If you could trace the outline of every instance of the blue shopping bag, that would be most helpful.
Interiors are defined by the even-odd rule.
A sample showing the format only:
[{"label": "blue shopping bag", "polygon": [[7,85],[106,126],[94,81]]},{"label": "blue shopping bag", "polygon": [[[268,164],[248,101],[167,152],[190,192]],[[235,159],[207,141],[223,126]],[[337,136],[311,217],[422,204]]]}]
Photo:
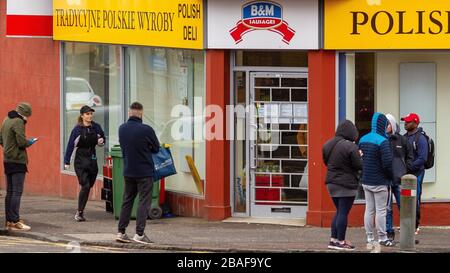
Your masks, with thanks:
[{"label": "blue shopping bag", "polygon": [[154,164],[154,172],[153,181],[155,182],[165,177],[167,177],[173,175],[177,173],[175,167],[173,159],[169,148],[164,145],[162,146],[161,146],[158,153],[154,153],[153,152],[152,157]]}]

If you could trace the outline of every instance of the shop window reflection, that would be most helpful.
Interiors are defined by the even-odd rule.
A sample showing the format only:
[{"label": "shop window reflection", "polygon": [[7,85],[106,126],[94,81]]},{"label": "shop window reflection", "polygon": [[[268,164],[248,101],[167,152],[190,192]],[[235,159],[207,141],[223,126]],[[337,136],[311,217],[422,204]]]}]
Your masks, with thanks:
[{"label": "shop window reflection", "polygon": [[[63,64],[64,71],[63,92],[64,117],[63,127],[63,154],[67,144],[71,131],[76,124],[80,108],[84,105],[88,105],[95,110],[94,117],[94,121],[101,125],[105,133],[106,139],[106,145],[102,148],[97,148],[97,154],[99,171],[99,175],[102,175],[104,159],[113,145],[118,144],[118,127],[123,120],[123,113],[120,90],[120,71],[121,67],[120,46],[111,46],[68,42],[63,44],[64,51]],[[74,171],[72,163],[69,170]]]},{"label": "shop window reflection", "polygon": [[[154,129],[161,143],[171,144],[171,150],[177,172],[177,174],[166,179],[166,190],[186,193],[203,196],[204,192],[200,192],[198,185],[202,185],[205,189],[206,144],[204,138],[204,130],[205,118],[202,114],[205,106],[204,51],[176,49],[143,47],[126,47],[125,52],[125,86],[129,102],[138,101],[144,105],[144,123],[150,124]],[[192,174],[191,170],[197,170],[200,180]],[[179,107],[183,107],[183,116],[178,112]]]}]

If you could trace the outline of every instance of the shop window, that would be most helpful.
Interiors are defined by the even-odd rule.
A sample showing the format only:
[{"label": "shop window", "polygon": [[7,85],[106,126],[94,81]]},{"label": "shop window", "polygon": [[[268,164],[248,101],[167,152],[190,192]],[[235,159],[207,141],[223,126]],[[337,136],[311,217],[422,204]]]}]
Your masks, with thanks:
[{"label": "shop window", "polygon": [[[134,101],[140,101],[144,107],[144,115],[143,122],[152,126],[161,143],[171,144],[171,150],[177,171],[176,175],[166,178],[166,190],[195,194],[203,194],[205,175],[205,143],[203,131],[205,120],[203,113],[205,105],[205,84],[204,55],[203,51],[142,47],[130,47],[125,49],[125,86],[128,104]],[[172,112],[179,107],[188,111],[187,115],[174,116]]]},{"label": "shop window", "polygon": [[355,56],[355,124],[359,131],[359,137],[363,136],[371,131],[371,122],[374,111],[375,103],[375,74],[374,69],[375,65],[373,53],[356,53]]},{"label": "shop window", "polygon": [[[344,113],[339,117],[342,119],[346,118],[354,122],[359,132],[359,137],[363,136],[371,131],[371,122],[375,107],[375,53],[341,53],[339,56],[340,60],[339,61],[344,64],[343,69],[341,68],[339,78],[340,84],[340,88],[343,88],[340,93],[340,113]],[[361,186],[358,191],[357,199],[364,199],[364,193]]]},{"label": "shop window", "polygon": [[[102,175],[104,159],[112,145],[118,144],[118,127],[123,120],[123,113],[121,100],[120,85],[120,70],[121,68],[120,47],[114,46],[99,45],[67,42],[63,44],[64,51],[63,62],[63,81],[62,85],[63,95],[63,152],[64,154],[72,129],[77,123],[80,108],[84,105],[88,105],[95,109],[94,117],[94,121],[100,124],[105,133],[106,139],[106,145],[101,148],[97,148],[97,154],[99,170],[99,175]],[[73,163],[69,169],[73,172]]]},{"label": "shop window", "polygon": [[[396,118],[401,135],[405,133],[404,124],[399,118],[411,112],[417,113],[420,117],[420,125],[435,142],[436,153],[435,164],[433,168],[426,170],[424,182],[422,199],[447,199],[449,195],[446,172],[440,169],[442,158],[439,152],[445,150],[445,142],[439,141],[440,136],[446,135],[446,128],[445,119],[449,111],[446,103],[448,99],[448,76],[450,69],[450,56],[449,52],[387,51],[380,51],[371,53],[361,52],[347,52],[339,53],[339,119],[345,118],[355,121],[359,131],[360,137],[370,131],[371,118],[374,112],[390,113]],[[363,194],[361,190],[356,198],[363,199]]]}]

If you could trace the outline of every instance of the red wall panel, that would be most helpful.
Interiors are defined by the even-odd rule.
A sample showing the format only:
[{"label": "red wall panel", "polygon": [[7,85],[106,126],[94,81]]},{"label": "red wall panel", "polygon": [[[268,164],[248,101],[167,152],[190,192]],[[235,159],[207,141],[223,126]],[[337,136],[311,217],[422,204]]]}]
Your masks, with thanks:
[{"label": "red wall panel", "polygon": [[[6,116],[9,111],[14,109],[17,103],[23,101],[29,102],[32,106],[33,113],[26,127],[27,137],[35,136],[40,138],[38,142],[28,149],[29,161],[29,172],[26,177],[25,189],[26,193],[54,196],[58,196],[76,198],[78,190],[78,184],[75,176],[69,175],[62,175],[60,169],[61,160],[60,131],[60,43],[48,38],[6,38],[5,24],[0,24],[0,122]],[[0,22],[6,22],[6,1],[0,1]],[[101,183],[97,183],[91,197],[99,199]],[[3,164],[0,164],[0,186],[4,188],[4,175]],[[3,161],[2,153],[0,153],[0,160]]]}]

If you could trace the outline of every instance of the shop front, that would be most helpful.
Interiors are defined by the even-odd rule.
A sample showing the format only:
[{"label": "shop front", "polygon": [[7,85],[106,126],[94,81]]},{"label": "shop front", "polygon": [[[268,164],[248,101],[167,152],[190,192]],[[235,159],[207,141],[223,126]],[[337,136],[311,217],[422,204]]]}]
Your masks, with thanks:
[{"label": "shop front", "polygon": [[[420,116],[420,125],[436,144],[436,155],[434,168],[426,170],[422,192],[422,225],[448,225],[450,221],[448,216],[450,212],[450,188],[447,182],[450,177],[445,169],[448,158],[449,144],[445,140],[448,133],[449,98],[450,46],[448,42],[449,28],[449,7],[443,1],[351,1],[325,0],[324,15],[324,49],[336,51],[338,70],[336,76],[338,83],[338,120],[349,119],[355,122],[361,135],[369,132],[371,117],[374,112],[390,113],[395,116],[400,126],[401,133],[405,133],[404,125],[399,118],[413,112]],[[355,207],[350,221],[354,224],[362,224],[363,205]],[[358,202],[364,204],[363,192],[359,193]],[[338,19],[341,24],[335,24]]]},{"label": "shop front", "polygon": [[[18,101],[29,100],[34,107],[34,116],[45,127],[30,122],[29,131],[43,138],[39,145],[30,150],[30,182],[26,189],[29,193],[76,197],[78,184],[73,170],[63,170],[62,159],[69,134],[75,123],[79,107],[87,103],[96,109],[95,120],[101,124],[107,136],[107,145],[98,152],[98,158],[104,158],[118,142],[117,127],[127,119],[127,105],[136,100],[142,102],[145,110],[144,121],[154,127],[161,142],[171,143],[178,174],[167,179],[167,196],[174,214],[222,220],[231,216],[298,219],[305,219],[308,225],[329,226],[335,210],[324,183],[326,171],[322,161],[322,145],[333,135],[338,121],[345,118],[355,121],[361,135],[368,131],[371,115],[376,111],[393,114],[398,120],[408,112],[417,112],[421,118],[421,125],[436,143],[435,167],[426,171],[422,194],[424,225],[449,225],[450,188],[446,182],[449,178],[445,170],[449,147],[446,141],[449,92],[450,57],[448,7],[439,1],[394,1],[318,0],[240,1],[199,0],[169,1],[85,1],[53,0],[53,39],[30,39],[1,37],[2,70],[0,76],[5,85],[3,114]],[[350,224],[361,226],[365,199],[361,192],[351,214]],[[96,184],[91,198],[100,199],[101,182]],[[7,19],[7,6],[0,5],[2,18]],[[61,114],[48,121],[48,112]],[[15,78],[27,79],[19,82]]]},{"label": "shop front", "polygon": [[[178,173],[166,179],[165,184],[169,200],[173,201],[178,196],[188,196],[201,202],[205,200],[206,186],[206,144],[203,131],[205,120],[204,110],[206,105],[206,57],[203,38],[204,4],[202,0],[173,1],[162,3],[155,1],[116,1],[112,0],[90,1],[76,1],[54,0],[53,11],[53,39],[61,43],[61,133],[60,156],[64,155],[66,144],[77,118],[81,106],[87,104],[95,109],[95,119],[104,129],[108,144],[97,151],[99,170],[101,175],[103,160],[109,153],[114,145],[118,145],[118,127],[127,120],[128,105],[136,100],[144,105],[144,115],[143,122],[153,127],[161,143],[171,144],[171,150]],[[73,169],[64,170],[62,164],[60,170],[67,178],[75,175]],[[183,215],[178,208],[183,206],[174,205],[174,213]]]},{"label": "shop front", "polygon": [[[227,113],[227,139],[229,143],[229,180],[222,181],[229,188],[231,211],[231,216],[238,217],[305,219],[308,211],[309,204],[320,201],[320,194],[315,185],[309,181],[320,176],[321,147],[318,140],[325,134],[322,121],[325,115],[321,111],[321,96],[327,92],[334,92],[334,84],[323,87],[320,72],[334,78],[334,59],[334,55],[319,51],[319,1],[291,1],[287,0],[271,1],[234,1],[208,1],[208,50],[222,52],[229,56],[229,78],[225,80],[230,82],[229,89],[225,90],[229,105]],[[331,60],[327,69],[325,59]],[[317,114],[311,117],[315,110]]]}]

